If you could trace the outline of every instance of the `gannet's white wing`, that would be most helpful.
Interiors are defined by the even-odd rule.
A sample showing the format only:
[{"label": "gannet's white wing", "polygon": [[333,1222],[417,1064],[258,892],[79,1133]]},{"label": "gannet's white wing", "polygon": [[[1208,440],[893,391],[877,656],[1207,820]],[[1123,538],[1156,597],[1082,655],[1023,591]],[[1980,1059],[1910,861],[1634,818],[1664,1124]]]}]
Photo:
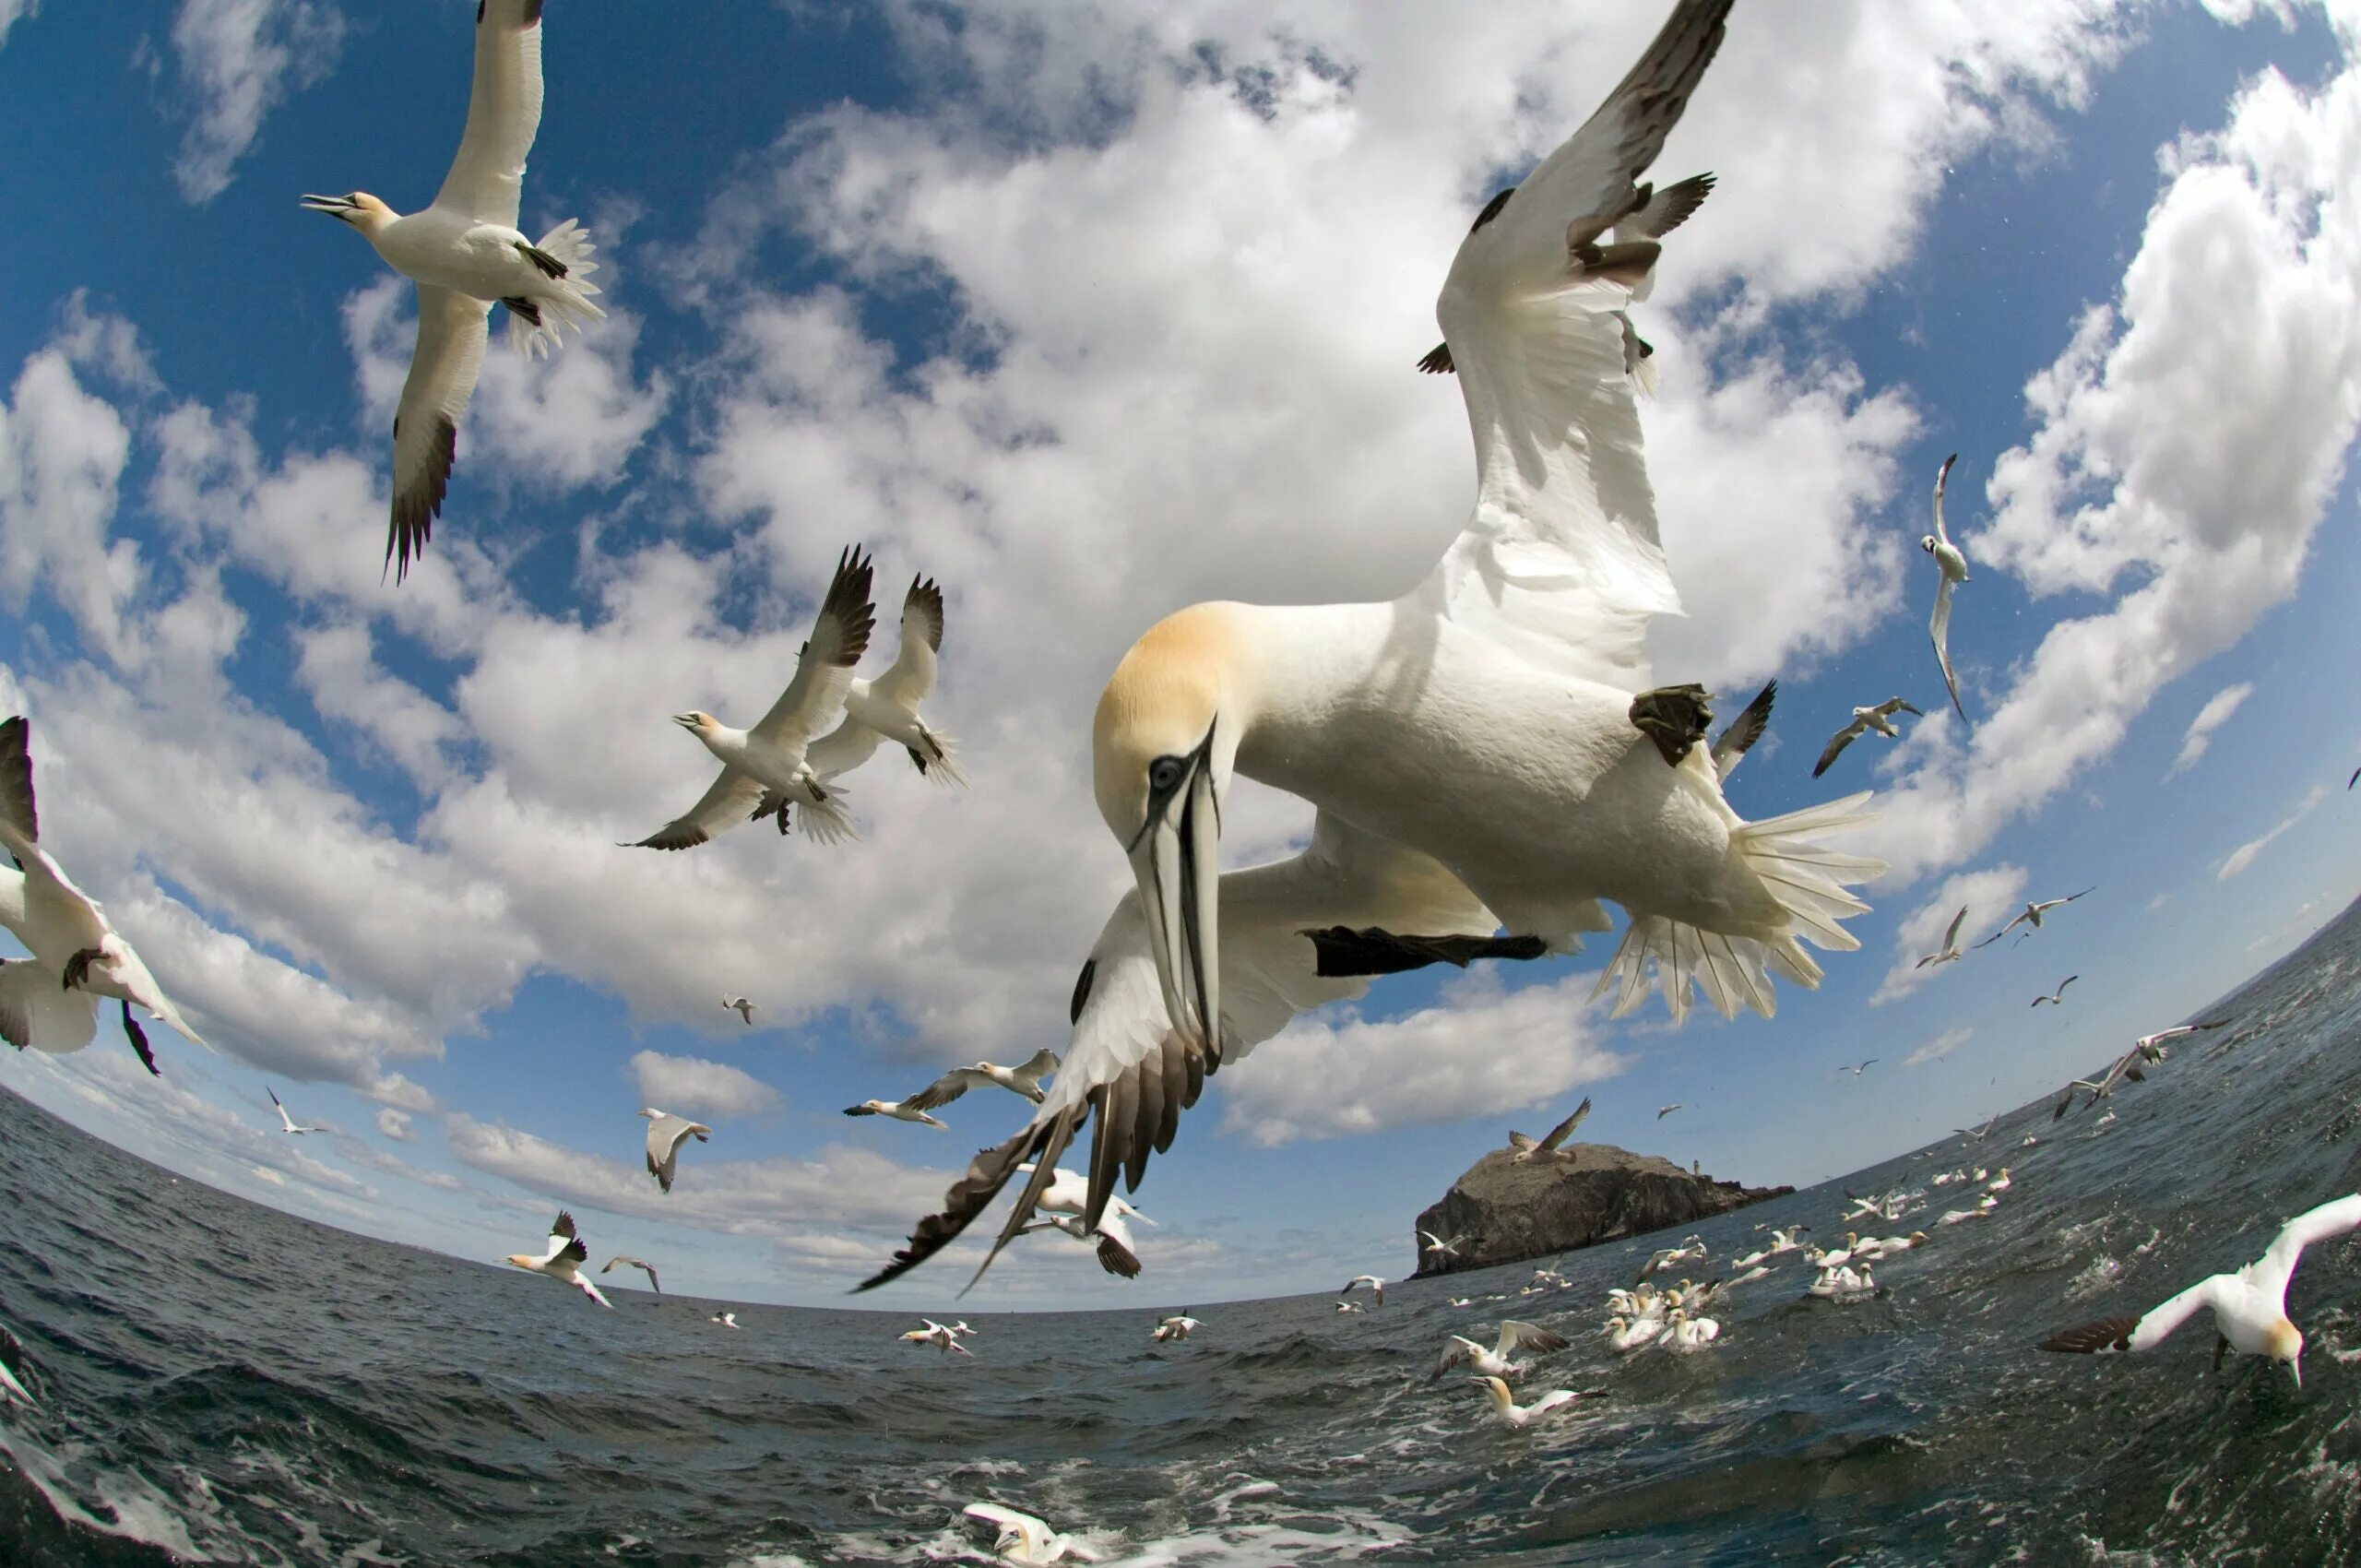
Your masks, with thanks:
[{"label": "gannet's white wing", "polygon": [[2217,1275],[2206,1278],[2139,1316],[2124,1315],[2098,1320],[2057,1333],[2039,1346],[2044,1350],[2091,1353],[2117,1350],[2144,1351],[2163,1341],[2201,1309],[2219,1309],[2221,1289],[2234,1282],[2231,1276]]},{"label": "gannet's white wing", "polygon": [[751,731],[753,739],[765,745],[802,748],[840,715],[855,666],[867,647],[874,619],[870,595],[872,567],[857,548],[848,548],[840,556],[839,564],[815,617],[812,635],[799,657],[797,671],[779,698]]},{"label": "gannet's white wing", "polygon": [[1419,603],[1553,668],[1626,690],[1648,686],[1647,620],[1681,610],[1661,545],[1618,312],[1655,258],[1653,240],[1595,248],[1608,226],[1632,215],[1636,179],[1651,163],[1720,43],[1729,0],[1682,0],[1639,63],[1579,131],[1541,162],[1522,185],[1487,208],[1457,252],[1436,308],[1465,398],[1476,445],[1479,489],[1473,516],[1418,592]]},{"label": "gannet's white wing", "polygon": [[1047,1561],[1039,1555],[1053,1533],[1044,1521],[990,1502],[966,1505],[964,1514],[993,1525],[1000,1533],[994,1550],[1003,1557],[1021,1562]]},{"label": "gannet's white wing", "polygon": [[683,849],[702,843],[750,820],[765,794],[762,784],[751,775],[726,766],[702,797],[688,811],[632,847],[645,847],[666,850]]},{"label": "gannet's white wing", "polygon": [[2329,1202],[2288,1221],[2260,1260],[2244,1270],[2250,1285],[2282,1297],[2306,1245],[2349,1233],[2361,1226],[2361,1194],[2355,1194]]},{"label": "gannet's white wing", "polygon": [[635,1267],[643,1271],[648,1278],[652,1289],[660,1293],[660,1282],[653,1265],[642,1260],[625,1255],[617,1255],[607,1262],[599,1271],[603,1275],[619,1266],[626,1265]]},{"label": "gannet's white wing", "polygon": [[1857,717],[1833,735],[1812,771],[1812,778],[1821,777],[1852,742],[1867,731],[1867,719]]},{"label": "gannet's white wing", "polygon": [[1042,1048],[1026,1062],[1013,1070],[1012,1075],[1020,1084],[1030,1085],[1038,1090],[1040,1087],[1042,1080],[1054,1075],[1060,1067],[1061,1059],[1058,1053],[1048,1048]]},{"label": "gannet's white wing", "polygon": [[1938,587],[1929,624],[1930,638],[1950,695],[1955,709],[1964,719],[1964,709],[1961,706],[1953,667],[1948,654],[1948,629],[1951,618],[1953,584],[1950,576],[1938,567]]},{"label": "gannet's white wing", "polygon": [[445,288],[423,283],[417,284],[418,333],[413,357],[397,405],[393,437],[392,496],[387,552],[398,582],[425,548],[445,496],[456,453],[457,427],[475,386],[487,341],[490,303]]},{"label": "gannet's white wing", "polygon": [[542,0],[481,0],[477,12],[473,76],[467,122],[459,148],[434,204],[501,228],[516,228],[526,160],[535,139],[542,109],[541,21]]},{"label": "gannet's white wing", "polygon": [[872,681],[871,689],[881,697],[913,709],[931,692],[937,677],[938,657],[943,632],[943,604],[940,587],[931,579],[916,578],[907,594],[901,618],[899,648],[895,664]]},{"label": "gannet's white wing", "polygon": [[587,1245],[580,1241],[575,1224],[569,1211],[561,1211],[552,1225],[549,1237],[549,1246],[543,1260],[545,1264],[556,1260],[560,1255],[570,1253],[576,1263],[587,1260]]},{"label": "gannet's white wing", "polygon": [[86,1047],[94,1037],[97,998],[87,992],[63,990],[57,974],[29,959],[0,961],[0,1039],[20,1049],[30,1048],[63,1054]]},{"label": "gannet's white wing", "polygon": [[924,1088],[906,1098],[900,1104],[908,1109],[922,1111],[933,1110],[959,1099],[971,1087],[991,1086],[992,1081],[988,1075],[972,1068],[954,1068]]},{"label": "gannet's white wing", "polygon": [[841,777],[866,763],[886,738],[879,731],[848,715],[831,731],[809,743],[804,759],[814,774],[825,782]]},{"label": "gannet's white wing", "polygon": [[1552,1130],[1537,1146],[1538,1152],[1553,1151],[1560,1147],[1588,1114],[1592,1107],[1592,1100],[1586,1096],[1574,1111]]}]

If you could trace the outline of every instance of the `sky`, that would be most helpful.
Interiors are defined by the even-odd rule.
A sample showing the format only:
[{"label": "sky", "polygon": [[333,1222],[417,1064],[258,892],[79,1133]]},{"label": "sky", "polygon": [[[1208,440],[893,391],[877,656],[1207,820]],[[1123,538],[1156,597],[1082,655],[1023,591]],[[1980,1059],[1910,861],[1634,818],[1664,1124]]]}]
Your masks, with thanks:
[{"label": "sky", "polygon": [[[299,195],[366,188],[405,210],[432,199],[465,117],[472,6],[328,0],[184,0],[96,16],[58,0],[0,0],[0,137],[15,218],[0,238],[0,710],[30,714],[45,845],[105,906],[216,1051],[151,1028],[165,1075],[142,1073],[110,1023],[77,1055],[0,1052],[0,1084],[170,1169],[325,1222],[488,1261],[532,1242],[558,1206],[694,1294],[833,1305],[1027,1108],[994,1090],[948,1108],[949,1133],[839,1113],[962,1063],[1062,1047],[1074,971],[1131,873],[1090,802],[1087,716],[1114,661],[1156,618],[1199,599],[1317,602],[1392,597],[1419,578],[1465,518],[1473,465],[1457,387],[1411,369],[1434,339],[1432,299],[1475,208],[1572,131],[1639,54],[1661,7],[1165,5],[551,6],[523,227],[588,226],[609,315],[544,363],[491,350],[431,551],[399,587],[382,579],[391,411],[412,341],[411,288]],[[2300,4],[1749,0],[1653,172],[1719,176],[1638,312],[1663,384],[1643,415],[1667,553],[1688,612],[1651,634],[1658,679],[1706,683],[1730,713],[1775,675],[1778,707],[1729,796],[1752,819],[1874,787],[1880,818],[1844,845],[1891,862],[1817,992],[1779,982],[1777,1016],[1608,1019],[1586,999],[1614,937],[1564,961],[1384,980],[1362,1004],[1310,1016],[1216,1078],[1141,1192],[1143,1277],[1111,1280],[1079,1242],[1028,1237],[967,1307],[1144,1306],[1281,1293],[1413,1266],[1411,1218],[1513,1125],[1537,1133],[1589,1094],[1595,1137],[1752,1183],[1811,1183],[1981,1122],[2190,1014],[2304,940],[2361,888],[2350,772],[2361,760],[2361,543],[2348,460],[2361,402],[2361,9]],[[758,715],[783,684],[840,547],[874,550],[882,623],[914,573],[942,580],[948,624],[930,720],[958,738],[972,790],[935,790],[887,755],[848,780],[863,842],[832,849],[751,828],[677,856],[623,849],[687,806],[714,767],[670,714]],[[1946,519],[1972,564],[1951,625],[1966,719],[1950,712],[1927,641],[1928,488],[1956,450]],[[1241,780],[1225,819],[1233,866],[1299,846],[1309,809]],[[2090,888],[2037,935],[1917,971],[1962,903],[1981,937],[2023,902]],[[640,1169],[643,1105],[710,1122],[668,1196]],[[1928,713],[1809,776],[1849,707],[1901,695]],[[967,1276],[965,1247],[860,1305],[940,1308]],[[267,1087],[326,1134],[278,1134]]]}]

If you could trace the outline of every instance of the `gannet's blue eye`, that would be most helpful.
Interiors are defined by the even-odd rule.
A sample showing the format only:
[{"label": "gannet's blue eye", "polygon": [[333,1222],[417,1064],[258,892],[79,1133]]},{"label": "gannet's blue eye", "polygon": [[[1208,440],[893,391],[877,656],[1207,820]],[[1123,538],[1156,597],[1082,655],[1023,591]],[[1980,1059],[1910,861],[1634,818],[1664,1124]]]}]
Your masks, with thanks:
[{"label": "gannet's blue eye", "polygon": [[1171,755],[1157,759],[1151,766],[1148,776],[1152,790],[1159,793],[1167,792],[1179,786],[1185,770],[1185,765],[1182,759]]}]

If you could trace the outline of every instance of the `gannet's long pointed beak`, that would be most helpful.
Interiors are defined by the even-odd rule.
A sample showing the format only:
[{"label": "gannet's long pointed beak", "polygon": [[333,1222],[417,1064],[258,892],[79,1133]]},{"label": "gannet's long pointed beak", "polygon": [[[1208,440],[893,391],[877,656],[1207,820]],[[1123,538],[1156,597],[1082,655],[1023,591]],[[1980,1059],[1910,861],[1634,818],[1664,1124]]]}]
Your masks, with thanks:
[{"label": "gannet's long pointed beak", "polygon": [[2300,1355],[2295,1358],[2291,1358],[2287,1362],[2288,1368],[2296,1386],[2300,1390],[2302,1384],[2300,1365]]},{"label": "gannet's long pointed beak", "polygon": [[1193,1038],[1212,1063],[1219,1061],[1220,984],[1218,935],[1220,816],[1211,751],[1214,733],[1213,729],[1187,760],[1184,777],[1160,798],[1150,800],[1150,818],[1131,853],[1167,1009],[1177,1029]]},{"label": "gannet's long pointed beak", "polygon": [[324,213],[344,220],[359,206],[348,196],[335,196],[304,195],[298,204],[308,210]]},{"label": "gannet's long pointed beak", "polygon": [[694,712],[671,716],[671,721],[686,730],[696,731],[700,727],[699,716]]}]

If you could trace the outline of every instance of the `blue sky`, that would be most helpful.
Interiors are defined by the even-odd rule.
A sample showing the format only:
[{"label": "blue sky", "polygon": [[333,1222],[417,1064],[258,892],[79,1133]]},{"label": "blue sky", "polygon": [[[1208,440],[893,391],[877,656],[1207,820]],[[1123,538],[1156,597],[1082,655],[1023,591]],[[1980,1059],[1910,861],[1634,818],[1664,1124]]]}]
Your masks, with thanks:
[{"label": "blue sky", "polygon": [[[1581,121],[1656,22],[1508,5],[1454,22],[1410,6],[1214,7],[768,8],[552,6],[525,228],[578,216],[599,239],[610,319],[529,369],[494,346],[429,559],[399,590],[380,583],[390,399],[409,353],[409,292],[351,232],[298,209],[300,193],[365,188],[409,208],[439,184],[465,112],[471,6],[189,0],[118,18],[0,0],[0,131],[18,215],[0,245],[0,697],[32,716],[45,833],[221,1051],[157,1036],[168,1076],[148,1081],[111,1030],[74,1057],[0,1057],[0,1082],[172,1168],[328,1222],[488,1258],[523,1245],[558,1204],[699,1293],[834,1301],[1021,1106],[973,1094],[943,1133],[839,1115],[959,1062],[1061,1045],[1072,975],[1128,873],[1088,802],[1086,715],[1107,670],[1157,614],[1204,597],[1317,601],[1398,592],[1456,530],[1468,497],[1465,425],[1453,387],[1410,373],[1465,215]],[[1782,987],[1776,1019],[1608,1020],[1582,1001],[1608,949],[1511,973],[1394,979],[1222,1074],[1145,1189],[1147,1276],[1121,1286],[1062,1238],[1037,1239],[974,1300],[1009,1306],[1207,1301],[1408,1269],[1408,1219],[1512,1124],[1536,1130],[1589,1092],[1592,1134],[1755,1182],[1818,1181],[2017,1103],[2225,992],[2344,906],[2361,866],[2343,778],[2361,760],[2352,437],[2361,408],[2358,22],[2308,6],[1801,7],[1753,0],[1655,171],[1722,182],[1668,251],[1644,319],[1665,382],[1645,420],[1673,569],[1691,613],[1656,630],[1659,677],[1706,680],[1734,707],[1776,674],[1774,732],[1729,790],[1750,818],[1876,786],[1884,815],[1860,845],[1895,863],[1817,993]],[[938,722],[964,741],[973,790],[946,793],[878,763],[851,780],[865,842],[834,851],[748,830],[680,857],[619,849],[689,803],[710,766],[669,713],[759,711],[782,683],[836,549],[876,549],[882,608],[919,570],[950,594]],[[1952,634],[1971,727],[1947,717],[1925,639],[1927,487],[1954,449],[1950,523],[1972,559]],[[1952,909],[1994,930],[2016,903],[2097,885],[2042,934],[1914,981]],[[641,1104],[714,1123],[669,1198],[636,1170]],[[1850,707],[1904,694],[1931,715],[1897,744],[1862,741],[1818,782],[1809,766]],[[1229,841],[1234,864],[1285,850],[1306,814],[1241,785]],[[333,1137],[273,1137],[266,1082]],[[924,1309],[966,1277],[955,1258],[896,1293]],[[725,989],[763,1004],[753,1031],[718,1006]],[[2074,973],[2064,1008],[2026,1004]]]}]

